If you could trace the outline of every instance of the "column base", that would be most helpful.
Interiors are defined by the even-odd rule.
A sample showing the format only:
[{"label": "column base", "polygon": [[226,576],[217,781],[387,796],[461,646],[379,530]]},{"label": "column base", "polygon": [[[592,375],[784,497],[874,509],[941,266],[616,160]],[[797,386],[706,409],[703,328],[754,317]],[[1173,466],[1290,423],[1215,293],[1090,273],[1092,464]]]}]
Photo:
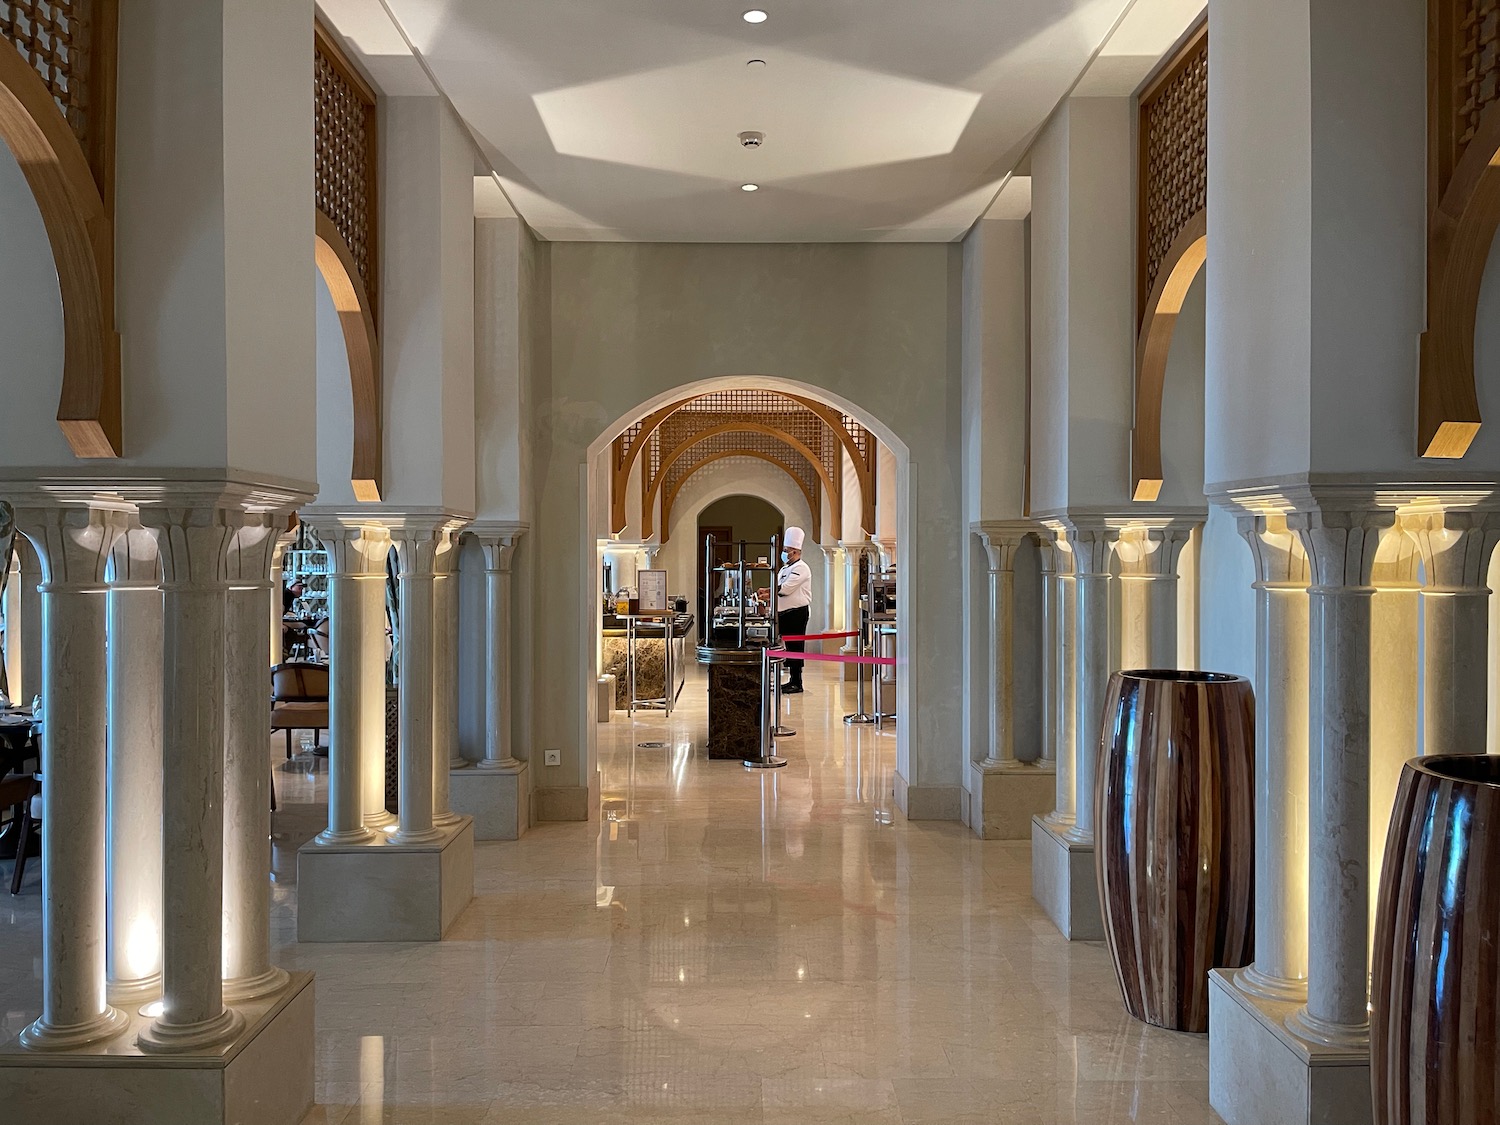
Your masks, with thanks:
[{"label": "column base", "polygon": [[104,1012],[86,1024],[55,1026],[44,1024],[40,1018],[23,1030],[18,1037],[20,1044],[31,1051],[54,1051],[85,1047],[110,1041],[124,1032],[129,1024],[129,1018],[126,1013],[112,1006],[106,1006]]},{"label": "column base", "polygon": [[967,823],[976,834],[986,840],[1024,840],[1030,838],[1032,817],[1048,813],[1055,803],[1055,769],[1052,763],[991,763],[987,761],[971,764],[969,778],[970,811]]},{"label": "column base", "polygon": [[33,1052],[12,1044],[0,1049],[0,1104],[25,1107],[27,1119],[57,1125],[135,1125],[146,1120],[156,1125],[195,1125],[255,1122],[259,1125],[300,1125],[314,1100],[314,975],[295,972],[282,993],[243,1007],[244,1026],[231,1041],[214,1050],[189,1054],[146,1054],[134,1045],[136,1038],[151,1022],[140,1015],[129,1016],[130,1034],[106,1045],[60,1053]]},{"label": "column base", "polygon": [[475,838],[479,840],[517,840],[529,829],[529,765],[515,760],[511,766],[484,766],[482,762],[473,768],[454,772],[450,779],[450,802],[456,812],[473,818]]},{"label": "column base", "polygon": [[1230,1125],[1261,1125],[1272,1121],[1289,1125],[1367,1125],[1373,1119],[1369,1049],[1355,1050],[1312,1044],[1289,1031],[1285,1020],[1299,1008],[1300,1000],[1273,1001],[1249,995],[1235,985],[1232,969],[1210,971],[1209,1093],[1211,1106]]},{"label": "column base", "polygon": [[107,982],[106,995],[108,1003],[121,1009],[134,1009],[160,997],[162,981],[160,971],[146,977],[125,981],[117,981]]},{"label": "column base", "polygon": [[438,941],[473,898],[474,874],[474,832],[472,819],[463,817],[431,843],[403,844],[388,835],[364,845],[304,845],[298,852],[298,940],[304,942],[363,942]]},{"label": "column base", "polygon": [[1073,841],[1039,815],[1032,818],[1032,896],[1064,936],[1070,940],[1103,941],[1104,933],[1095,868],[1094,845]]},{"label": "column base", "polygon": [[225,1003],[241,1004],[246,1001],[270,996],[283,990],[289,982],[288,971],[272,966],[254,977],[233,978],[224,980],[222,986]]},{"label": "column base", "polygon": [[590,809],[597,807],[596,803],[591,804],[589,788],[582,786],[539,786],[535,792],[535,822],[555,822],[586,821],[590,819]]}]

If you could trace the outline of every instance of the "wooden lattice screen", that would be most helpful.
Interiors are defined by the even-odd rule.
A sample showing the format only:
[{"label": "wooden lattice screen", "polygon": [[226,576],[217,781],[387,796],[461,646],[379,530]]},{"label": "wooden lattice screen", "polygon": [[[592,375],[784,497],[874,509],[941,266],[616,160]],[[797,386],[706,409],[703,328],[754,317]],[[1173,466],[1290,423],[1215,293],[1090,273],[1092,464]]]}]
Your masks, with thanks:
[{"label": "wooden lattice screen", "polygon": [[1472,141],[1486,110],[1500,98],[1500,0],[1433,0],[1430,6],[1429,79],[1431,85],[1429,130],[1431,165],[1429,205],[1436,209],[1447,190],[1458,163]]},{"label": "wooden lattice screen", "polygon": [[1139,106],[1137,301],[1137,320],[1144,317],[1147,304],[1169,250],[1193,218],[1205,209],[1207,201],[1207,169],[1208,45],[1206,22],[1140,95]]},{"label": "wooden lattice screen", "polygon": [[117,0],[0,0],[0,39],[8,40],[39,75],[81,147],[108,211],[112,216],[112,198],[117,18]]},{"label": "wooden lattice screen", "polygon": [[783,439],[759,432],[733,431],[713,434],[698,441],[667,468],[663,484],[661,541],[666,542],[669,536],[672,507],[678,492],[690,477],[705,465],[722,458],[739,455],[758,456],[779,465],[793,476],[808,500],[814,528],[821,527],[822,509],[822,480],[817,470],[798,449]]},{"label": "wooden lattice screen", "polygon": [[376,296],[378,255],[377,200],[378,140],[375,92],[354,67],[322,23],[315,24],[315,145],[314,188],[316,208],[330,219],[348,246],[370,300],[372,317],[379,306]]}]

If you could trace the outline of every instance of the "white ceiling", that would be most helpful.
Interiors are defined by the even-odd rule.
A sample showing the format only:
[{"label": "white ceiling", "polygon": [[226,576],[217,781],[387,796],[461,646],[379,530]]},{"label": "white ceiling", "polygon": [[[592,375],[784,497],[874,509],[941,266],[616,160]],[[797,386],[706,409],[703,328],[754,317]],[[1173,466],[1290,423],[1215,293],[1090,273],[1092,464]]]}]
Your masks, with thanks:
[{"label": "white ceiling", "polygon": [[[1204,6],[1199,0],[1089,0],[756,0],[771,18],[756,26],[739,18],[751,0],[321,0],[320,6],[387,94],[423,93],[430,77],[464,117],[513,205],[542,236],[555,240],[706,241],[945,241],[960,237],[988,207],[1039,126],[1094,62],[1081,93],[1127,93]],[[767,136],[759,150],[742,149],[735,135],[757,129]],[[761,185],[756,193],[740,191],[743,181]]]}]

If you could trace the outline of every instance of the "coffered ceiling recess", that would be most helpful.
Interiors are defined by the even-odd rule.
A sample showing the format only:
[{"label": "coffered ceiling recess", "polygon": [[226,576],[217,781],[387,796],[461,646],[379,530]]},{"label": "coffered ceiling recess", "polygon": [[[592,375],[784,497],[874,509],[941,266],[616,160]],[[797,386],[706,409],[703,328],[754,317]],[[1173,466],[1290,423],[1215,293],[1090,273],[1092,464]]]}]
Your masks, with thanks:
[{"label": "coffered ceiling recess", "polygon": [[[556,240],[722,241],[943,241],[960,237],[986,208],[1036,130],[1078,79],[1132,3],[1128,0],[781,0],[760,5],[769,17],[756,25],[741,19],[747,4],[723,0],[383,0],[382,7],[466,121],[514,206],[543,236]],[[342,29],[378,76],[398,49],[373,20],[364,32],[352,18]],[[764,144],[746,148],[737,135],[750,130],[765,133]],[[1136,6],[1182,8],[1184,0],[1137,0]],[[357,6],[349,0],[324,0],[329,15]]]}]

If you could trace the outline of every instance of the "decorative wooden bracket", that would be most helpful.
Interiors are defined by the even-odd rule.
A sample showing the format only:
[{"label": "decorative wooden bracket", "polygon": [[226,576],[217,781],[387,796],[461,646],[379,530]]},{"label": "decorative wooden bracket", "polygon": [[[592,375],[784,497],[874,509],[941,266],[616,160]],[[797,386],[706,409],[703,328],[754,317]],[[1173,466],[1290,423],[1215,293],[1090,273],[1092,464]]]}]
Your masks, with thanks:
[{"label": "decorative wooden bracket", "polygon": [[1421,338],[1418,406],[1418,453],[1425,458],[1463,458],[1481,426],[1474,367],[1474,343],[1480,290],[1495,235],[1500,226],[1500,105],[1487,110],[1456,166],[1429,225],[1428,330]]},{"label": "decorative wooden bracket", "polygon": [[1136,378],[1134,419],[1131,448],[1132,500],[1149,502],[1157,501],[1163,484],[1161,418],[1166,370],[1176,321],[1187,294],[1206,261],[1207,209],[1193,215],[1171,246],[1162,264],[1146,306],[1136,349]]},{"label": "decorative wooden bracket", "polygon": [[380,364],[379,344],[369,299],[350,250],[330,218],[318,210],[315,220],[315,252],[317,265],[333,299],[339,317],[348,356],[353,404],[354,432],[351,483],[356,499],[362,502],[380,502],[383,475]]},{"label": "decorative wooden bracket", "polygon": [[64,359],[57,422],[74,455],[83,458],[114,458],[122,455],[121,399],[119,341],[114,329],[114,238],[108,211],[83,149],[39,75],[9,43],[0,43],[0,135],[18,162],[36,200],[54,256],[64,317]]}]

